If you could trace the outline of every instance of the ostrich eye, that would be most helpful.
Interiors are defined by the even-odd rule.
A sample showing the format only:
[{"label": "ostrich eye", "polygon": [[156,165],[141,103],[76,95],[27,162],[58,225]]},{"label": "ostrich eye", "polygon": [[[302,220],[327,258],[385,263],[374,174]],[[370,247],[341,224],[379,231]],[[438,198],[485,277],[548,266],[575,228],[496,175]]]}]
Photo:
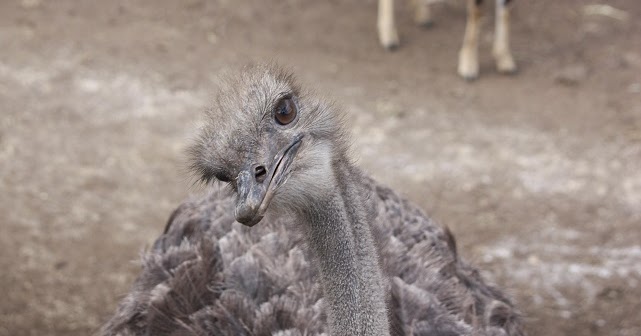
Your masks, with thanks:
[{"label": "ostrich eye", "polygon": [[295,118],[297,114],[296,106],[291,98],[288,97],[281,100],[278,104],[275,110],[275,118],[277,122],[281,125],[287,125],[291,123]]},{"label": "ostrich eye", "polygon": [[216,179],[217,179],[222,182],[226,182],[224,183],[230,182],[230,180],[226,174],[219,173],[215,175]]}]

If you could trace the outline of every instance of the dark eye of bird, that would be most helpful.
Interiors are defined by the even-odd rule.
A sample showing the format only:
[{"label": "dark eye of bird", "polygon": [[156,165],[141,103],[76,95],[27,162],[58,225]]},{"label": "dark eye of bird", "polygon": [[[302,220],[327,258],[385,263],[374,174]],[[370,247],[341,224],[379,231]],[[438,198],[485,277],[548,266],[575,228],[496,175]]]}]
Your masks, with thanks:
[{"label": "dark eye of bird", "polygon": [[227,176],[226,174],[222,174],[218,173],[220,174],[216,174],[215,178],[222,182],[230,182],[230,180]]},{"label": "dark eye of bird", "polygon": [[276,108],[275,113],[275,118],[278,123],[282,125],[287,125],[291,123],[295,118],[297,114],[296,106],[291,98],[283,98],[279,103]]}]

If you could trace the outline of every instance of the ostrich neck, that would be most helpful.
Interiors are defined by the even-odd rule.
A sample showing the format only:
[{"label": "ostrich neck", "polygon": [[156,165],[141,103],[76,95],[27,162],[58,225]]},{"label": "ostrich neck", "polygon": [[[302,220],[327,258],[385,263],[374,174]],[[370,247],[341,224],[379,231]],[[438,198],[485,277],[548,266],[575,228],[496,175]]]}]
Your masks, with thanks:
[{"label": "ostrich neck", "polygon": [[373,217],[367,210],[368,195],[363,185],[359,183],[361,177],[359,172],[345,160],[336,160],[340,163],[334,166],[334,192],[318,201],[315,206],[308,210],[308,242],[316,257],[320,271],[322,284],[327,302],[330,331],[330,335],[389,335],[389,329],[386,305],[385,286],[379,262],[378,252],[376,248],[369,224]]}]

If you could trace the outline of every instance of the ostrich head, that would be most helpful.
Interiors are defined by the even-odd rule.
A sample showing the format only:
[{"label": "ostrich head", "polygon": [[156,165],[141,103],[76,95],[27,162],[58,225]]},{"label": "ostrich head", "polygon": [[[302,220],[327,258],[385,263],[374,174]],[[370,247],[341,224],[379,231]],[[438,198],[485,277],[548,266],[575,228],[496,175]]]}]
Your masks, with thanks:
[{"label": "ostrich head", "polygon": [[228,183],[237,194],[235,217],[241,223],[252,226],[259,222],[269,209],[301,210],[314,199],[330,191],[333,184],[332,165],[336,160],[341,160],[346,149],[345,136],[340,127],[341,117],[327,104],[302,91],[289,73],[275,66],[255,66],[244,70],[237,74],[228,76],[218,95],[214,105],[207,113],[207,119],[198,139],[192,150],[192,167],[200,179],[206,182],[217,180]]}]

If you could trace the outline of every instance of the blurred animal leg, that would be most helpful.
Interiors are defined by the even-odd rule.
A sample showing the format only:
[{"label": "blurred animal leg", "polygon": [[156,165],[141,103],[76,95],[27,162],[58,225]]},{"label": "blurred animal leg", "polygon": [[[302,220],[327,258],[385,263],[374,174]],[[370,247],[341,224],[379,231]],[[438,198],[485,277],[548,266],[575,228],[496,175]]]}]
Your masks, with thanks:
[{"label": "blurred animal leg", "polygon": [[377,25],[380,44],[385,48],[389,50],[395,49],[399,44],[399,40],[395,25],[394,16],[394,0],[379,0],[378,15],[378,21]]},{"label": "blurred animal leg", "polygon": [[426,0],[413,0],[414,10],[415,16],[414,18],[417,25],[425,27],[429,27],[433,24],[430,5],[430,1]]},{"label": "blurred animal leg", "polygon": [[478,75],[479,71],[478,50],[478,44],[480,28],[480,7],[482,0],[467,0],[467,20],[463,42],[459,55],[458,74],[468,80],[475,79]]},{"label": "blurred animal leg", "polygon": [[509,42],[509,11],[508,4],[509,0],[497,0],[496,3],[495,33],[493,47],[493,53],[498,71],[502,73],[514,73],[516,70],[516,66],[510,51]]}]

